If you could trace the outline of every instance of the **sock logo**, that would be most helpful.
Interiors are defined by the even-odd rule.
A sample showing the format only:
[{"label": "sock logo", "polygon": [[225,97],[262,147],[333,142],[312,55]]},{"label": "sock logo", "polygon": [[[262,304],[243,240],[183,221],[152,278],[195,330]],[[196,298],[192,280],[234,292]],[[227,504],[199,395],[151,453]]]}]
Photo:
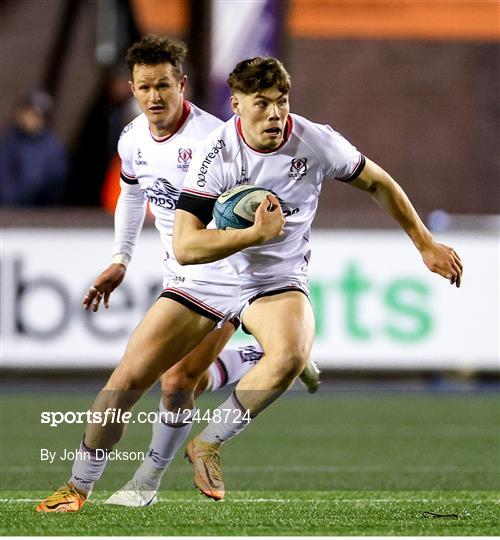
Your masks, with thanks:
[{"label": "sock logo", "polygon": [[158,463],[160,463],[161,458],[159,454],[159,452],[155,451],[154,450],[151,446],[148,450],[147,455],[147,457],[151,458],[153,462]]},{"label": "sock logo", "polygon": [[263,351],[262,351],[253,345],[247,345],[249,346],[241,347],[238,349],[241,359],[243,363],[248,362],[256,363],[261,359],[263,355]]},{"label": "sock logo", "polygon": [[77,481],[82,484],[90,484],[93,482],[91,481],[87,481],[83,479],[82,478],[77,476],[73,476],[73,478]]}]

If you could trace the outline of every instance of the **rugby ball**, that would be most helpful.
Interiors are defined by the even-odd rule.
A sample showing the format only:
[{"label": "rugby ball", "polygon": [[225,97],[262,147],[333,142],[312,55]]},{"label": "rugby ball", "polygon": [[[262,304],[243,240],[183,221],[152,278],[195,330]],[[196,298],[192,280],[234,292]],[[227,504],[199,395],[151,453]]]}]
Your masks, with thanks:
[{"label": "rugby ball", "polygon": [[235,187],[221,194],[216,201],[213,210],[213,217],[217,228],[222,230],[229,229],[243,229],[253,225],[255,218],[255,213],[261,202],[272,192],[261,187],[249,185]]}]

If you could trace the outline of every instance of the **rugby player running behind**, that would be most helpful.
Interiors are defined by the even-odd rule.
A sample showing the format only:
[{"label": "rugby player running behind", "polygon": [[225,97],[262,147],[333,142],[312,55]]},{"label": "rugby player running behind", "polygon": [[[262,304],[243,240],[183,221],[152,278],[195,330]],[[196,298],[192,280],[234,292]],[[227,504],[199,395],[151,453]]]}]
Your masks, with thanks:
[{"label": "rugby player running behind", "polygon": [[[213,412],[212,420],[200,434],[188,443],[185,456],[194,464],[196,486],[211,499],[223,499],[225,492],[220,466],[220,446],[241,432],[250,422],[245,415],[237,424],[223,412],[229,409],[249,412],[252,419],[274,402],[293,382],[309,360],[314,334],[314,317],[309,300],[308,271],[310,227],[316,211],[320,190],[325,179],[337,179],[368,193],[405,231],[419,252],[427,268],[460,287],[463,267],[460,258],[452,248],[436,242],[421,220],[404,191],[386,171],[363,155],[342,136],[327,125],[321,125],[289,112],[290,76],[278,59],[257,57],[240,62],[229,76],[233,117],[209,136],[191,163],[177,207],[173,243],[177,260],[184,265],[194,265],[218,260],[239,252],[228,259],[242,278],[242,324],[261,345],[264,352],[263,359],[242,377],[232,395]],[[227,232],[208,228],[214,202],[220,194],[234,187],[238,184],[246,183],[274,191],[281,203],[272,213],[279,215],[284,225],[283,233],[270,239],[259,238],[255,247],[255,228]],[[208,166],[206,156],[212,156]],[[261,204],[256,215],[263,211]]]},{"label": "rugby player running behind", "polygon": [[[196,316],[195,328],[201,313],[202,331],[183,348],[176,345],[173,355],[161,339],[154,342],[163,325],[155,326],[155,321],[162,318],[162,308],[158,309],[158,314],[148,314],[147,321],[134,334],[129,345],[121,375],[112,377],[92,410],[106,409],[105,403],[125,403],[129,408],[166,368],[185,354],[184,359],[161,376],[162,397],[158,410],[163,414],[163,421],[153,424],[153,435],[145,459],[130,481],[120,490],[108,499],[107,503],[131,506],[146,506],[157,502],[157,493],[162,477],[189,431],[194,413],[194,397],[207,390],[212,390],[236,381],[260,359],[262,352],[258,345],[233,349],[222,349],[237,327],[237,318],[228,317],[199,298],[183,294],[176,289],[176,264],[171,244],[174,210],[192,154],[200,141],[223,122],[183,99],[187,79],[181,67],[187,51],[182,42],[147,36],[128,50],[127,60],[131,73],[131,89],[143,113],[124,128],[118,147],[122,163],[121,190],[115,214],[115,238],[112,264],[98,276],[84,298],[84,308],[98,311],[101,301],[108,309],[110,296],[123,280],[143,223],[148,199],[160,234],[166,258],[163,267],[164,294],[158,305],[172,304],[176,317],[166,317],[170,324],[185,312]],[[92,456],[97,448],[111,449],[121,435],[120,429],[104,437],[105,445],[98,444],[99,437],[89,431],[79,449],[92,457],[88,460],[76,459],[69,482],[38,505],[37,510],[44,512],[63,512],[79,510],[92,491],[93,484],[102,474],[107,460],[96,460]],[[315,391],[319,383],[318,371],[312,363],[302,373],[303,381],[310,391]],[[237,291],[238,279],[218,263],[208,272],[220,271],[225,281],[232,283],[231,290]],[[141,356],[143,340],[147,341],[144,365],[133,359]],[[194,342],[200,340],[206,332],[210,332],[195,349],[189,352]],[[228,318],[219,328],[212,329],[215,323]],[[176,423],[168,423],[169,410]]]}]

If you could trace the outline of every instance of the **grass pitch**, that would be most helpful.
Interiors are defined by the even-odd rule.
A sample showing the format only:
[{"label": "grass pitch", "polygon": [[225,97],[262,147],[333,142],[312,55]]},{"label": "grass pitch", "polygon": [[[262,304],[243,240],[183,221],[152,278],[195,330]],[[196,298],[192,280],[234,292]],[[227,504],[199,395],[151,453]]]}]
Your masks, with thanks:
[{"label": "grass pitch", "polygon": [[[40,411],[87,410],[95,392],[74,393],[39,390],[7,393],[2,397],[2,532],[9,535],[435,535],[494,535],[499,533],[500,437],[498,430],[500,415],[499,399],[495,394],[403,392],[337,392],[324,389],[313,396],[294,390],[258,418],[244,434],[223,447],[222,466],[228,493],[225,502],[210,502],[192,488],[192,468],[178,456],[164,479],[159,504],[149,508],[127,508],[104,506],[103,499],[129,479],[139,462],[110,462],[91,499],[77,515],[42,515],[33,511],[37,501],[51,492],[49,482],[56,488],[68,478],[72,462],[57,459],[51,464],[40,460],[41,447],[62,454],[63,449],[76,449],[84,428],[76,424],[52,428],[40,423]],[[132,424],[118,448],[122,450],[146,450],[151,426]],[[198,404],[202,409],[213,408],[223,396],[205,396]],[[141,401],[140,408],[153,411],[159,396],[153,395]],[[203,425],[195,425],[192,434],[202,429]]]},{"label": "grass pitch", "polygon": [[[143,535],[148,536],[199,535],[361,535],[493,535],[498,533],[498,500],[489,492],[361,492],[355,491],[321,492],[230,492],[225,502],[212,502],[192,492],[162,492],[160,502],[149,508],[125,508],[102,505],[103,493],[86,504],[80,513],[40,515],[34,512],[33,492],[28,493],[33,500],[20,499],[16,502],[4,502],[5,532],[12,535]],[[422,515],[427,509],[442,514],[458,515],[458,517],[427,518]]]}]

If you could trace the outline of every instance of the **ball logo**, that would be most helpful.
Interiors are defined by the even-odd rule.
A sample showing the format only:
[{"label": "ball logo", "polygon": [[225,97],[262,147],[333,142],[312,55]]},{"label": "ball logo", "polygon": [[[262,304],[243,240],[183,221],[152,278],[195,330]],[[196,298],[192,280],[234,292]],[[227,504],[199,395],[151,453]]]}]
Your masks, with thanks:
[{"label": "ball logo", "polygon": [[189,165],[192,158],[192,150],[189,148],[179,148],[177,162],[178,162],[177,167],[178,168],[186,172],[189,166]]},{"label": "ball logo", "polygon": [[307,158],[293,158],[291,164],[289,173],[288,177],[299,180],[307,174]]}]

